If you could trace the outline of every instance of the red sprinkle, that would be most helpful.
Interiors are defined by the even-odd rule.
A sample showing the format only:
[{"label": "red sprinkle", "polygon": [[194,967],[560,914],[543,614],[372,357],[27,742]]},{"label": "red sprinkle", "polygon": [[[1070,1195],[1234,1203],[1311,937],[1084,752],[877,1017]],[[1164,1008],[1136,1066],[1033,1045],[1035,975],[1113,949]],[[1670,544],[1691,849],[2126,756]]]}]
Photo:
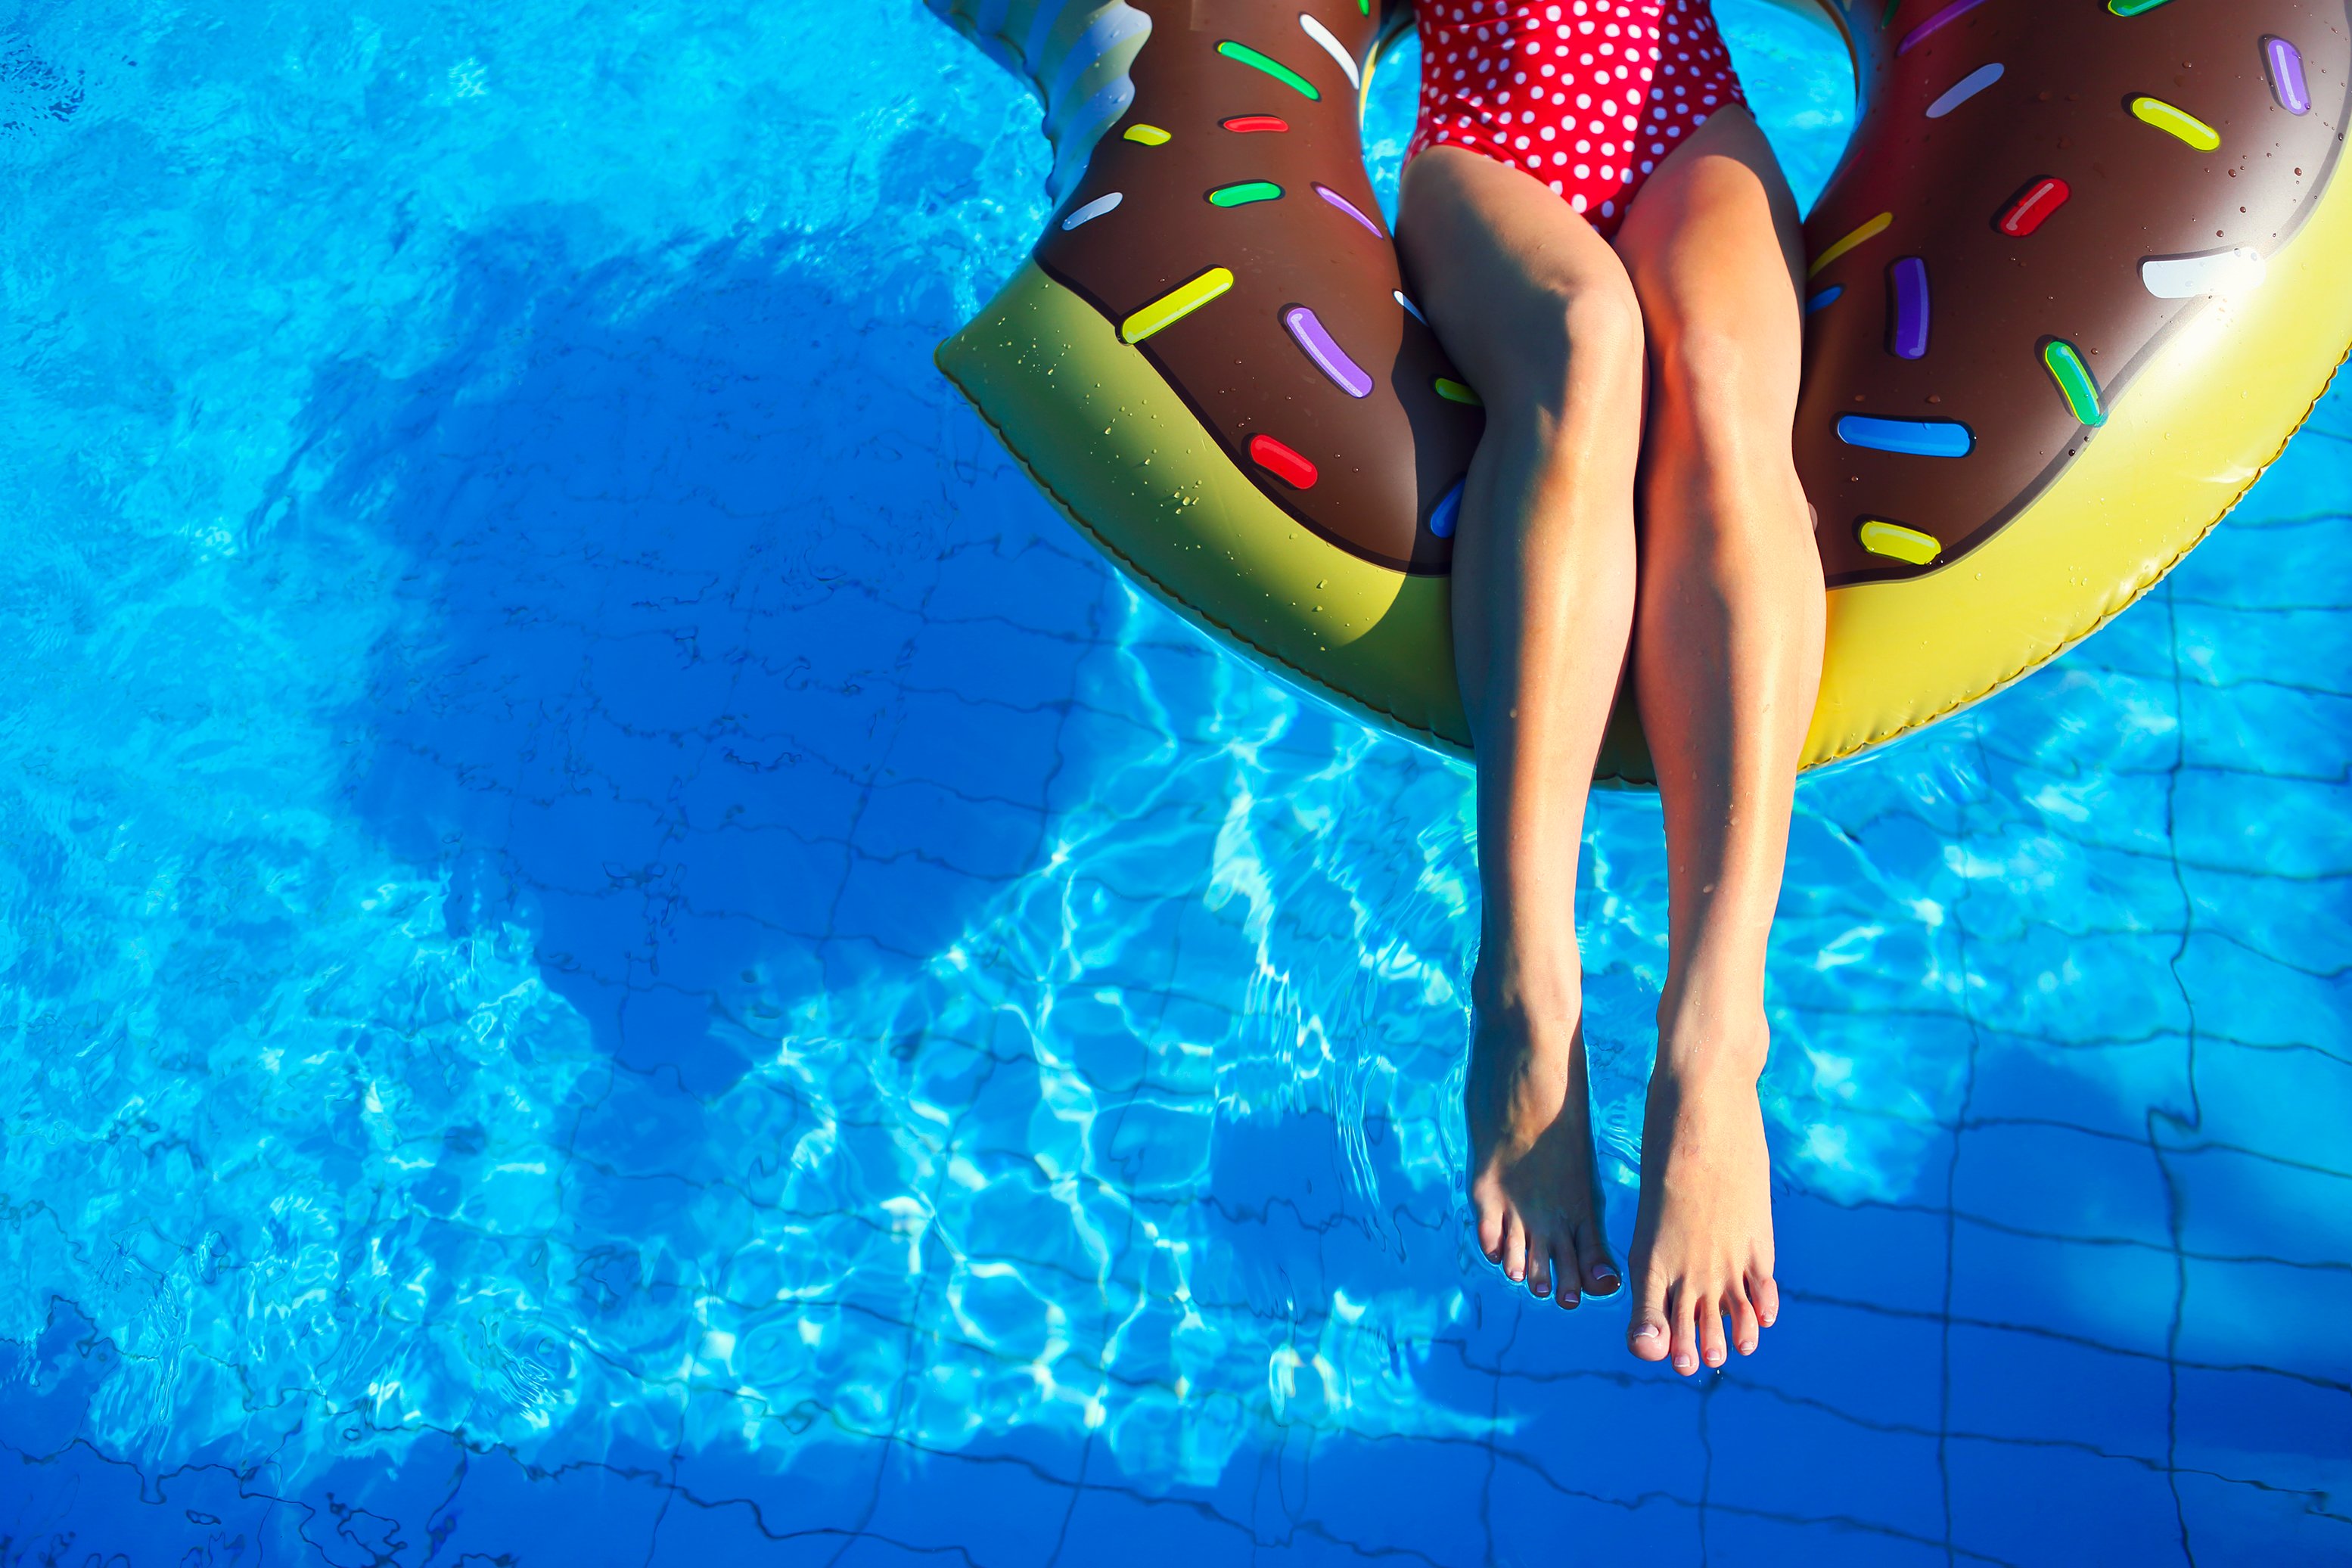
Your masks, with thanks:
[{"label": "red sprinkle", "polygon": [[1263,434],[1251,437],[1248,450],[1252,458],[1276,477],[1299,489],[1311,488],[1317,481],[1319,471],[1312,461],[1279,441]]},{"label": "red sprinkle", "polygon": [[1221,122],[1223,129],[1235,133],[1262,132],[1284,132],[1291,129],[1286,121],[1276,116],[1265,114],[1255,114],[1232,117]]},{"label": "red sprinkle", "polygon": [[2020,237],[2032,234],[2059,208],[2071,198],[2071,188],[2064,181],[2053,177],[2037,181],[1998,219],[1997,225],[2003,234]]}]

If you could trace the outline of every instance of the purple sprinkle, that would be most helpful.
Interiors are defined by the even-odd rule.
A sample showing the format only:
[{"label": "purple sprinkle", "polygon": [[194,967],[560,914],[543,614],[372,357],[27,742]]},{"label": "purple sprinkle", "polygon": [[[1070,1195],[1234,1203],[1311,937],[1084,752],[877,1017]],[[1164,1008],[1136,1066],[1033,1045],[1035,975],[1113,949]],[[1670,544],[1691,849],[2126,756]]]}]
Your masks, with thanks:
[{"label": "purple sprinkle", "polygon": [[1935,32],[1982,4],[1984,0],[1956,0],[1928,17],[1912,29],[1901,41],[1896,51],[1898,57],[1907,53]]},{"label": "purple sprinkle", "polygon": [[2274,93],[2281,106],[2292,114],[2301,116],[2308,113],[2312,106],[2302,57],[2296,47],[2286,39],[2273,36],[2263,39],[2264,52]]},{"label": "purple sprinkle", "polygon": [[1386,238],[1385,235],[1373,220],[1343,195],[1319,183],[1315,183],[1314,188],[1325,201],[1351,216],[1377,238]]},{"label": "purple sprinkle", "polygon": [[1462,495],[1466,480],[1457,480],[1433,508],[1429,522],[1430,532],[1436,538],[1444,538],[1452,537],[1455,530]]},{"label": "purple sprinkle", "polygon": [[1897,259],[1889,268],[1890,303],[1889,351],[1906,360],[1918,360],[1927,356],[1929,332],[1930,305],[1927,267],[1923,258],[1913,256]]},{"label": "purple sprinkle", "polygon": [[1374,381],[1342,350],[1309,308],[1296,305],[1283,313],[1284,323],[1304,351],[1330,380],[1353,398],[1360,399],[1370,395]]}]

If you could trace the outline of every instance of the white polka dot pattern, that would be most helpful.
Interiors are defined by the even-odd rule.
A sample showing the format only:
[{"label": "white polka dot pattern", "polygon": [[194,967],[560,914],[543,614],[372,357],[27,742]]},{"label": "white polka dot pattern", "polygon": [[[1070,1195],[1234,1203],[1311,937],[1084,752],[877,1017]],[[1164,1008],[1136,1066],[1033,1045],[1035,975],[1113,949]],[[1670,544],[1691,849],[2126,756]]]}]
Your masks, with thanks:
[{"label": "white polka dot pattern", "polygon": [[1418,123],[1406,157],[1440,143],[1482,153],[1540,179],[1606,236],[1613,235],[1634,194],[1677,140],[1723,106],[1746,102],[1707,0],[1422,0],[1417,9],[1423,59]]}]

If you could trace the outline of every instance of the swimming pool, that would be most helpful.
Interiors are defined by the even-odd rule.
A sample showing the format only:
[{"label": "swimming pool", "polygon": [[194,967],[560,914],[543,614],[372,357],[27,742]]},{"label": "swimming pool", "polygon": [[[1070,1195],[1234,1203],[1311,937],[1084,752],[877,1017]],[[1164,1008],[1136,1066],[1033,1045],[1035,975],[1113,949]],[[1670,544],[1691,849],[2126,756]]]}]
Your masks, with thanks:
[{"label": "swimming pool", "polygon": [[[1758,1358],[1685,1384],[1623,1356],[1622,1304],[1563,1316],[1516,1296],[1465,1246],[1456,1106],[1475,904],[1465,776],[1272,686],[1129,591],[1050,511],[931,370],[928,353],[1013,267],[1042,219],[1043,141],[1013,83],[915,5],[274,4],[198,16],[143,0],[43,1],[0,35],[6,515],[0,878],[8,1113],[0,1160],[0,1533],[7,1563],[1597,1562],[2320,1562],[2352,1553],[2352,1030],[2348,1030],[2352,402],[2339,391],[2231,522],[2155,594],[2061,663],[1965,716],[1804,785],[1775,967],[1771,1119],[1786,1315]],[[1654,803],[1612,795],[1592,814],[1582,908],[1613,1235],[1629,1237],[1638,1097],[1664,946],[1663,861]],[[1748,82],[1803,184],[1818,184],[1843,131],[1842,68],[1798,23],[1721,0]],[[1411,95],[1398,61],[1372,129],[1392,166]]]}]

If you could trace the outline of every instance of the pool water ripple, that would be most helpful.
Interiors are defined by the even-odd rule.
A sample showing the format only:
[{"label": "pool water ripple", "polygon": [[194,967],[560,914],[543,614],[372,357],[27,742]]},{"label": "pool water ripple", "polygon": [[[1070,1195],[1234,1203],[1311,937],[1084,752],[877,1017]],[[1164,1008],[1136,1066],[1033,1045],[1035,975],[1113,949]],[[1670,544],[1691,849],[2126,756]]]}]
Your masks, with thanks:
[{"label": "pool water ripple", "polygon": [[[1011,269],[1046,215],[1034,106],[919,6],[277,7],[206,18],[114,0],[30,13],[0,55],[8,549],[0,555],[0,956],[8,1106],[0,1165],[0,1530],[11,1562],[728,1562],[958,1552],[979,1563],[1393,1554],[1444,1563],[1533,1560],[1568,1530],[1594,1554],[2046,1563],[2325,1559],[2352,1540],[2352,1369],[2335,1328],[2352,1303],[2352,1045],[2346,1037],[2352,612],[2342,580],[2352,409],[2335,393],[2245,507],[2156,594],[2043,674],[1939,728],[1803,785],[1775,958],[1767,1099],[1790,1310],[1761,1356],[1699,1386],[1646,1375],[1622,1357],[1621,1303],[1562,1315],[1513,1296],[1465,1242],[1458,1102],[1477,909],[1467,776],[1276,687],[1133,593],[1063,524],[930,369],[928,353]],[[1579,894],[1611,1234],[1629,1241],[1665,908],[1655,802],[1598,799]],[[1807,193],[1834,163],[1850,83],[1819,36],[1771,8],[1722,0],[1751,89]],[[1368,128],[1391,216],[1414,61],[1388,65]]]}]

